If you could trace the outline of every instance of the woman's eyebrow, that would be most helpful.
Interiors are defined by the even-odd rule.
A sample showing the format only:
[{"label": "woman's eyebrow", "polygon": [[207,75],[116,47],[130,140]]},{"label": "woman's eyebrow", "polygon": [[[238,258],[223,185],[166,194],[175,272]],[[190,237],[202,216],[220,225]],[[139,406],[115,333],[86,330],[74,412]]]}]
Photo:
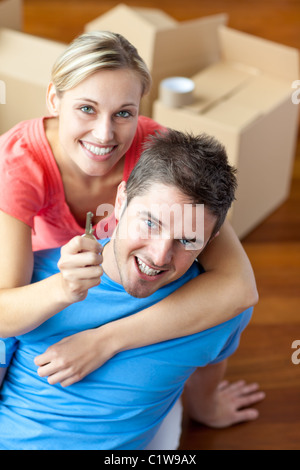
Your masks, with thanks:
[{"label": "woman's eyebrow", "polygon": [[[86,97],[78,97],[80,98],[75,98],[75,101],[82,101],[91,103],[95,105],[98,105],[98,102],[90,98]],[[126,104],[122,104],[119,106],[120,110],[121,108],[130,107],[136,107],[137,109],[138,105],[135,103],[124,103]]]},{"label": "woman's eyebrow", "polygon": [[99,104],[96,101],[86,97],[81,97],[79,98],[75,98],[75,101],[83,101],[92,103],[96,105]]}]

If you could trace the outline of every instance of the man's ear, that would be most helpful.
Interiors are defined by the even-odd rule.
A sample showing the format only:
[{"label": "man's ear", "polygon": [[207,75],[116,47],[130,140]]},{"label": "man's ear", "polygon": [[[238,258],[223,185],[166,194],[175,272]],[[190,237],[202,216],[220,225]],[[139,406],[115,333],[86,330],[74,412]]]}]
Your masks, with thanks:
[{"label": "man's ear", "polygon": [[51,116],[53,116],[57,117],[59,114],[60,102],[60,98],[59,98],[55,87],[53,83],[54,82],[50,82],[47,89],[46,100],[47,107]]},{"label": "man's ear", "polygon": [[126,186],[126,182],[122,181],[119,185],[117,190],[117,194],[115,202],[115,219],[119,221],[126,205],[127,199]]}]

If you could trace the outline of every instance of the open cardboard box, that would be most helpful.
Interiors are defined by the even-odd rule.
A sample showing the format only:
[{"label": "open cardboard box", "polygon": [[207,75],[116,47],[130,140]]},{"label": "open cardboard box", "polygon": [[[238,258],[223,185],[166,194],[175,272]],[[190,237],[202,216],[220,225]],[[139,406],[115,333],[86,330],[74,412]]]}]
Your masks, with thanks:
[{"label": "open cardboard box", "polygon": [[18,30],[22,30],[23,20],[23,5],[22,0],[0,0],[0,27],[4,27],[13,29]]},{"label": "open cardboard box", "polygon": [[228,16],[224,14],[182,22],[178,22],[161,10],[152,8],[135,8],[120,4],[114,8],[86,25],[85,31],[107,30],[121,34],[126,38],[137,48],[139,53],[146,63],[151,73],[153,81],[152,89],[149,95],[143,98],[141,106],[141,115],[152,116],[152,106],[154,101],[158,96],[159,83],[164,78],[174,75],[182,75],[191,76],[215,61],[219,58],[217,29],[221,25],[226,24]]},{"label": "open cardboard box", "polygon": [[4,28],[0,28],[0,130],[0,134],[2,134],[20,121],[41,116],[48,114],[46,108],[46,91],[50,78],[51,69],[54,62],[66,47],[64,44],[53,41],[40,38],[9,29]]},{"label": "open cardboard box", "polygon": [[154,103],[153,118],[162,124],[169,127],[198,134],[204,132],[215,136],[226,146],[231,164],[238,168],[238,188],[235,201],[229,215],[232,225],[241,239],[284,201],[288,197],[298,129],[299,107],[292,103],[292,84],[299,76],[299,52],[295,49],[284,46],[237,31],[221,25],[218,31],[218,44],[217,48],[220,53],[220,58],[191,77],[195,84],[195,99],[193,104],[180,108],[172,108],[167,106],[159,99]]}]

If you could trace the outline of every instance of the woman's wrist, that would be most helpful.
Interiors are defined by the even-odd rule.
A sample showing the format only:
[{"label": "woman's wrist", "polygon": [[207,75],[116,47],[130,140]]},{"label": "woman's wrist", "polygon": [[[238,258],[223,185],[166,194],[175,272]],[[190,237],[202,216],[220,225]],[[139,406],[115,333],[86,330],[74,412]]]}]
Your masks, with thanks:
[{"label": "woman's wrist", "polygon": [[124,336],[122,332],[122,323],[119,327],[119,321],[115,321],[102,325],[101,327],[91,330],[93,334],[92,345],[98,352],[108,360],[120,352],[126,349],[126,343],[124,340]]}]

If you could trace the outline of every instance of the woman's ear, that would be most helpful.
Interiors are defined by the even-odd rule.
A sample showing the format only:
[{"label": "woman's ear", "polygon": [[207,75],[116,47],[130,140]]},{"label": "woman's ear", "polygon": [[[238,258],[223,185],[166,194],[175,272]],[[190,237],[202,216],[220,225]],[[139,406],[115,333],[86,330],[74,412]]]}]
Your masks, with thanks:
[{"label": "woman's ear", "polygon": [[119,184],[117,191],[117,194],[115,202],[115,217],[117,221],[119,221],[123,212],[127,202],[126,183],[127,182],[123,181]]},{"label": "woman's ear", "polygon": [[51,116],[55,116],[56,118],[59,114],[60,104],[60,98],[59,98],[55,87],[53,83],[54,82],[50,82],[47,89],[46,100],[47,107],[49,112]]}]

